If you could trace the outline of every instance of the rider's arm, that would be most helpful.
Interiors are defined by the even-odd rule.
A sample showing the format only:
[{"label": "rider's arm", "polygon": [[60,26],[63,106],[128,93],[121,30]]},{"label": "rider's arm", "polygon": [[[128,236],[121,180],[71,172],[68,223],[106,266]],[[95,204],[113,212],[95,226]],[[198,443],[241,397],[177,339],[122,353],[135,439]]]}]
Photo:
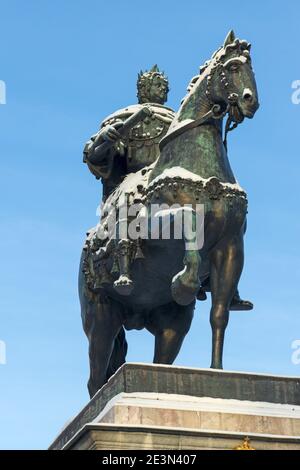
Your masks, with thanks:
[{"label": "rider's arm", "polygon": [[[124,147],[122,143],[120,133],[116,130],[122,125],[122,121],[119,120],[112,124],[108,124],[102,127],[97,134],[93,135],[89,141],[86,144],[83,152],[84,156],[83,160],[88,166],[91,172],[95,175],[97,179],[101,178],[109,178],[112,169],[114,157],[118,154],[124,154]],[[101,148],[101,144],[106,142],[111,142],[112,144],[111,148],[105,151],[101,154],[97,153],[97,158],[100,163],[96,165],[91,163],[90,159],[94,154],[96,148]]]}]

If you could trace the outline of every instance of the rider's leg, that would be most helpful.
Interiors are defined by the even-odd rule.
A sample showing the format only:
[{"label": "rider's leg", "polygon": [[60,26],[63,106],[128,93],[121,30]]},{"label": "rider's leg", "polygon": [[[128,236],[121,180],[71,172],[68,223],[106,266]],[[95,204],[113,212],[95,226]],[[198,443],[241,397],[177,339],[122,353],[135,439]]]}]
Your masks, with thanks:
[{"label": "rider's leg", "polygon": [[[199,251],[202,247],[201,240],[201,229],[200,224],[203,224],[203,220],[201,220],[198,214],[194,211],[188,211],[190,217],[184,217],[184,221],[183,234],[185,246],[185,253],[183,261],[184,269],[175,275],[172,281],[172,295],[174,300],[181,305],[187,305],[194,301],[200,286],[199,271],[201,260]],[[182,214],[184,214],[185,210],[183,207]]]}]

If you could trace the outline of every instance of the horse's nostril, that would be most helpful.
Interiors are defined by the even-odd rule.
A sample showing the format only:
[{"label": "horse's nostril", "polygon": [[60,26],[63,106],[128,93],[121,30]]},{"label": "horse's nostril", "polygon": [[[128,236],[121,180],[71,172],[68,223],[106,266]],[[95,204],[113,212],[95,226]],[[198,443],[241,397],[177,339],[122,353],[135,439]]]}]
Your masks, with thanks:
[{"label": "horse's nostril", "polygon": [[246,101],[250,102],[253,101],[253,96],[251,92],[245,92],[243,95],[243,99]]}]

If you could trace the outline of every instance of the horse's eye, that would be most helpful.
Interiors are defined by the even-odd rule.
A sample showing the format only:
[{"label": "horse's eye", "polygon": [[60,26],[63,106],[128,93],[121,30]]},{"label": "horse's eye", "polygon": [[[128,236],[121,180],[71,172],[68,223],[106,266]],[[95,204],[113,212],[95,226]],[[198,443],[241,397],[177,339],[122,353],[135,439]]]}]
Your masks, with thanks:
[{"label": "horse's eye", "polygon": [[229,69],[231,72],[235,72],[239,70],[239,65],[236,63],[234,63],[230,65]]}]

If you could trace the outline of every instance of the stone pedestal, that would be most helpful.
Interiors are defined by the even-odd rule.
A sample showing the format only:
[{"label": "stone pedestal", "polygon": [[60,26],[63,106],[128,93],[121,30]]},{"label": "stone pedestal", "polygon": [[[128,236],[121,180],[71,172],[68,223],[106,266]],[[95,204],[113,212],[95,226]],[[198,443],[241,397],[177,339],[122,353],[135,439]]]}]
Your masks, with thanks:
[{"label": "stone pedestal", "polygon": [[195,369],[172,366],[127,363],[123,365],[102,389],[93,398],[88,404],[64,429],[51,445],[50,449],[80,449],[131,450],[142,449],[169,450],[234,449],[242,444],[246,437],[250,438],[251,448],[268,450],[300,449],[300,378],[286,377],[214,370],[210,369]]}]

